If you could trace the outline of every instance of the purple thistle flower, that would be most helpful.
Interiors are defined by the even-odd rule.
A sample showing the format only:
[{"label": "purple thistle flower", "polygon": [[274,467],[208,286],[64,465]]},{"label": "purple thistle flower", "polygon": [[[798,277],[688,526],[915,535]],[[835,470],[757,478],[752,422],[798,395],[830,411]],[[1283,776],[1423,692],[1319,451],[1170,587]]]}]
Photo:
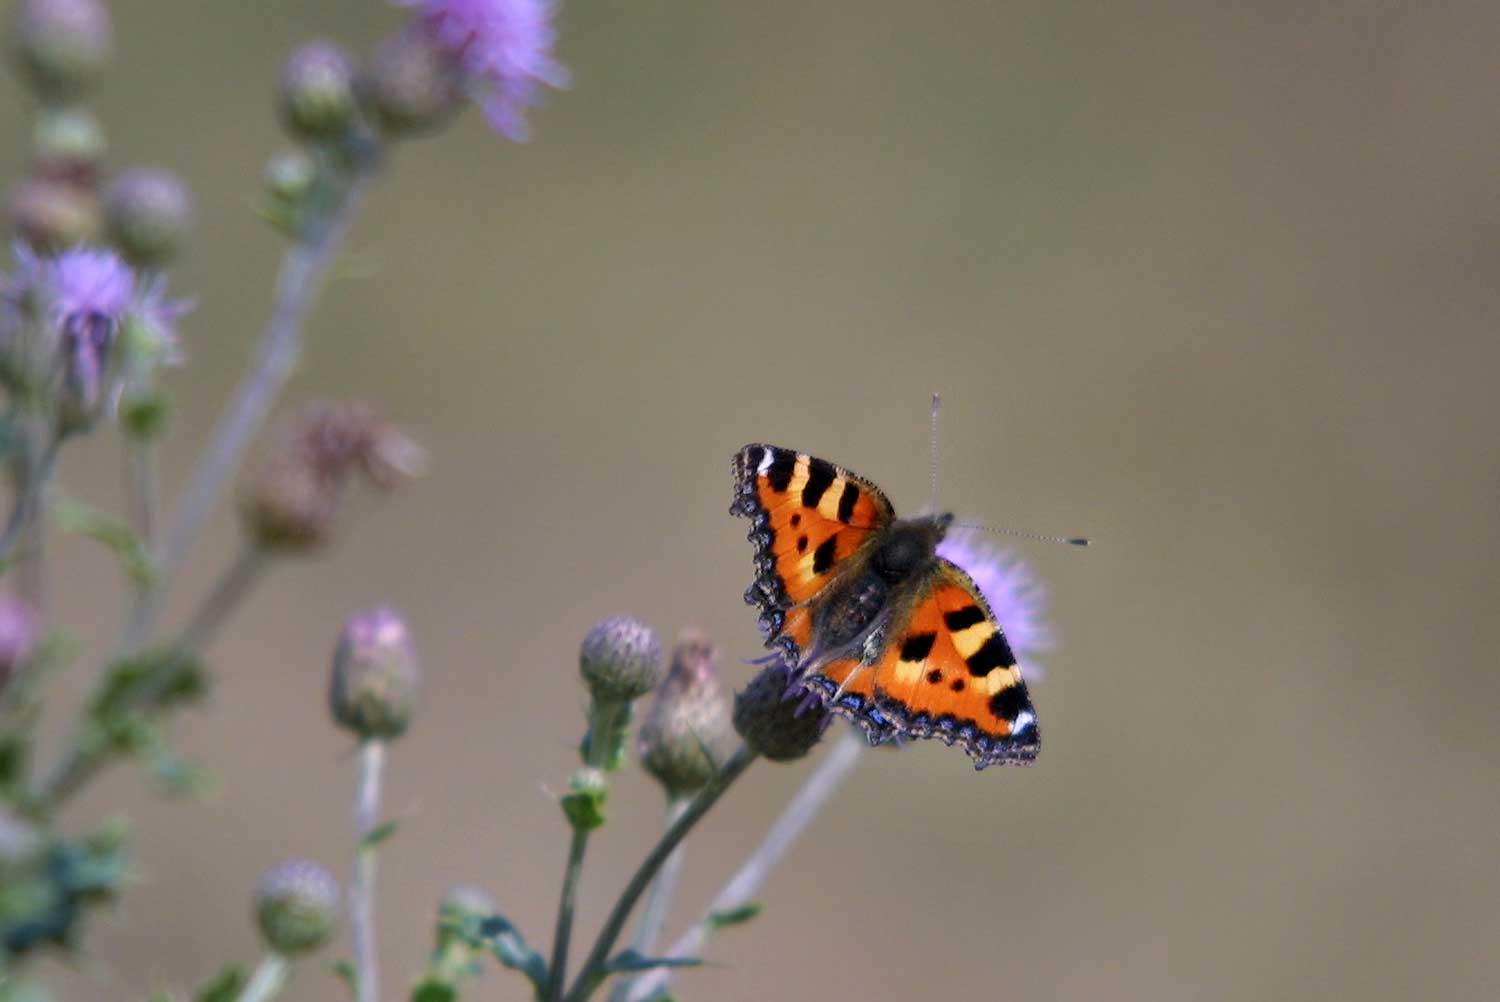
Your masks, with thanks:
[{"label": "purple thistle flower", "polygon": [[396,4],[414,8],[416,20],[457,65],[493,128],[514,141],[525,141],[529,134],[524,111],[537,103],[540,86],[565,87],[569,79],[568,71],[552,57],[557,32],[552,22],[557,5],[551,0],[395,0]]},{"label": "purple thistle flower", "polygon": [[110,326],[117,326],[131,303],[135,292],[136,278],[133,270],[111,251],[86,247],[76,247],[57,256],[47,269],[47,292],[51,319],[60,331],[83,320],[107,319]]},{"label": "purple thistle flower", "polygon": [[1008,549],[993,545],[973,530],[959,529],[950,532],[939,546],[937,552],[967,572],[986,599],[1017,657],[1024,661],[1029,674],[1036,675],[1036,668],[1028,662],[1031,655],[1052,650],[1055,646],[1055,638],[1046,617],[1047,592],[1044,586],[1025,562]]}]

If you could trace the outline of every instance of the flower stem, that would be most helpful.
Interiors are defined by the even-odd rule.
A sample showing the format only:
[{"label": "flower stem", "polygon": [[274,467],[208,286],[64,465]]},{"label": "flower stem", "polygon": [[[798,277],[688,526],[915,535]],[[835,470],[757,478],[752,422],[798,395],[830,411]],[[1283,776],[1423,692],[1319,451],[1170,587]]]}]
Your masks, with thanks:
[{"label": "flower stem", "polygon": [[[680,879],[685,848],[679,844],[667,858],[660,871],[651,884],[631,944],[632,948],[641,956],[650,956],[665,924]],[[670,828],[681,816],[691,801],[685,797],[677,797],[670,801],[666,816],[666,827]],[[632,987],[638,979],[626,978],[618,981],[609,995],[610,1002],[624,1002],[630,996]]]},{"label": "flower stem", "polygon": [[137,536],[146,547],[154,548],[159,512],[159,474],[156,445],[153,440],[131,435],[126,440],[127,492],[131,500],[133,526]]},{"label": "flower stem", "polygon": [[[862,757],[867,743],[855,729],[849,727],[817,765],[777,819],[765,837],[718,892],[700,920],[675,941],[664,956],[671,957],[699,956],[711,927],[710,916],[751,904],[755,895],[795,841],[848,778]],[[674,972],[669,968],[662,968],[642,974],[632,985],[628,997],[633,1002],[646,998],[667,986]]]},{"label": "flower stem", "polygon": [[271,316],[262,335],[255,365],[243,378],[229,406],[222,415],[188,489],[175,506],[158,554],[158,580],[136,605],[126,629],[124,648],[130,652],[146,642],[160,613],[165,590],[187,554],[273,404],[291,374],[301,350],[303,326],[317,292],[356,215],[372,177],[371,166],[359,167],[320,223],[288,251],[279,274]]},{"label": "flower stem", "polygon": [[286,958],[281,954],[272,952],[267,954],[261,961],[238,997],[237,1002],[267,1002],[278,994],[287,983],[290,966]]},{"label": "flower stem", "polygon": [[664,834],[637,869],[610,913],[593,947],[566,998],[567,1002],[581,1002],[590,997],[607,975],[606,967],[610,953],[635,905],[673,851],[729,787],[757,759],[757,754],[742,744],[725,763],[713,782],[698,793]]},{"label": "flower stem", "polygon": [[357,973],[357,1002],[377,1002],[379,996],[378,952],[374,924],[374,886],[376,867],[376,846],[367,844],[365,839],[377,826],[381,791],[381,780],[386,747],[382,740],[368,739],[361,743],[359,754],[359,775],[355,811],[355,829],[358,843],[349,893],[354,954]]}]

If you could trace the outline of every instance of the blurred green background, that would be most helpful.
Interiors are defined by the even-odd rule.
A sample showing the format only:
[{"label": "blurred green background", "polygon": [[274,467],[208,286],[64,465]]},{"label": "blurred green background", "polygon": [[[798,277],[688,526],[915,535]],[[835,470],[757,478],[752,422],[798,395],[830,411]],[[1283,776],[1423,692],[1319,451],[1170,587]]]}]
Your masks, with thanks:
[{"label": "blurred green background", "polygon": [[[91,927],[83,957],[46,968],[69,1000],[139,998],[257,954],[247,894],[261,868],[295,854],[347,871],[354,760],[324,709],[327,664],[338,625],[351,609],[388,599],[408,613],[426,660],[426,706],[391,758],[386,812],[406,820],[382,856],[380,933],[390,999],[425,958],[438,894],[461,879],[485,884],[535,941],[547,942],[566,845],[550,793],[566,783],[583,717],[575,645],[592,620],[620,610],[644,616],[669,636],[694,623],[721,641],[734,685],[760,645],[741,594],[752,573],[744,523],[727,516],[729,455],[752,439],[816,451],[877,481],[908,512],[926,500],[928,393],[944,392],[943,503],[971,520],[1095,536],[1095,549],[1021,548],[1050,585],[1060,647],[1033,692],[1048,743],[1035,769],[973,772],[962,753],[936,745],[871,756],[765,890],[765,915],[713,943],[713,966],[680,979],[684,999],[1478,999],[1500,995],[1497,499],[1500,495],[1500,112],[1495,4],[857,2],[724,4],[636,0],[566,6],[559,53],[576,82],[533,117],[535,142],[508,146],[471,113],[444,135],[399,149],[318,312],[288,404],[326,394],[378,399],[432,450],[432,475],[385,500],[357,502],[326,557],[281,567],[213,650],[217,695],[175,728],[182,750],[219,771],[223,795],[205,805],[160,802],[133,769],[117,770],[72,809],[75,825],[122,811],[137,824],[139,885]],[[282,145],[269,100],[280,59],[304,38],[331,35],[366,53],[400,18],[376,2],[118,0],[119,57],[99,102],[117,163],[177,167],[199,196],[199,226],[174,288],[198,295],[167,460],[178,484],[252,349],[283,242],[254,216],[262,162]],[[807,763],[756,767],[692,840],[674,930],[696,912],[807,772]],[[658,792],[632,772],[588,861],[580,914],[585,943],[661,823]],[[59,542],[58,611],[98,654],[118,630],[118,587],[105,557],[86,542]],[[119,500],[117,445],[107,433],[66,455],[66,485],[103,504]],[[177,615],[233,549],[237,525],[222,512],[176,594]],[[330,999],[341,989],[310,963],[287,998]],[[0,129],[22,136],[28,100],[7,76]],[[495,971],[471,993],[476,1000],[524,998],[522,981]],[[89,682],[91,657],[61,681],[59,705]],[[0,150],[6,177],[23,169],[24,143]]]}]

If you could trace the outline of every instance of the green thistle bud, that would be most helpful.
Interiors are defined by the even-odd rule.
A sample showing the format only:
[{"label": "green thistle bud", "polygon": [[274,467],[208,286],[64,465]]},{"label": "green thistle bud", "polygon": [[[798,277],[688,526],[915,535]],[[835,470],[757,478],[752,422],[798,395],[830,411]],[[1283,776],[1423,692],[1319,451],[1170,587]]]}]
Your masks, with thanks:
[{"label": "green thistle bud", "polygon": [[745,690],[736,696],[733,721],[735,728],[750,748],[771,761],[790,761],[804,756],[819,741],[831,718],[819,697],[794,679],[793,671],[776,661],[755,676]]},{"label": "green thistle bud", "polygon": [[56,251],[91,241],[101,229],[102,213],[98,197],[88,188],[65,180],[36,177],[19,182],[11,193],[10,206],[14,227],[29,244],[37,249]]},{"label": "green thistle bud", "polygon": [[303,138],[322,139],[338,138],[347,132],[353,120],[355,110],[354,71],[352,63],[341,47],[327,41],[314,41],[299,48],[285,63],[280,80],[279,109],[283,122],[292,134]]},{"label": "green thistle bud", "polygon": [[574,830],[591,831],[603,825],[605,821],[604,807],[609,797],[609,784],[605,773],[598,769],[586,767],[576,771],[571,778],[569,792],[563,795],[560,800],[564,813]]},{"label": "green thistle bud", "polygon": [[68,179],[81,183],[90,183],[95,177],[107,151],[107,142],[104,131],[97,118],[86,109],[76,108],[44,108],[39,114],[33,133],[33,153],[38,172],[47,177]]},{"label": "green thistle bud", "polygon": [[10,44],[19,66],[39,95],[50,101],[73,97],[88,89],[108,62],[112,46],[112,26],[108,11],[98,0],[19,0],[14,10],[10,33]]},{"label": "green thistle bud", "polygon": [[643,767],[662,784],[671,799],[693,794],[717,775],[723,744],[732,732],[730,708],[719,680],[716,667],[717,653],[706,637],[694,631],[684,631],[671,655],[670,665],[665,680],[657,689],[640,731],[637,750]]},{"label": "green thistle bud", "polygon": [[600,621],[586,635],[580,650],[580,669],[594,699],[604,703],[629,703],[651,691],[662,678],[661,651],[655,631],[643,622],[627,615],[619,615]]},{"label": "green thistle bud", "polygon": [[176,255],[192,222],[192,202],[189,192],[177,176],[166,169],[136,168],[124,172],[111,183],[105,195],[105,220],[110,237],[130,263],[138,267],[159,267]]},{"label": "green thistle bud", "polygon": [[274,866],[262,875],[255,891],[255,912],[262,932],[269,946],[276,952],[289,955],[310,951],[321,945],[337,927],[340,889],[333,875],[320,865],[306,860],[293,860]]},{"label": "green thistle bud", "polygon": [[264,173],[264,182],[269,193],[278,201],[292,205],[299,203],[310,194],[317,180],[316,166],[310,157],[300,151],[286,151],[275,155],[268,161]]},{"label": "green thistle bud", "polygon": [[437,48],[429,32],[407,29],[386,40],[377,51],[367,71],[360,80],[361,95],[375,120],[387,135],[400,136],[433,131],[445,124],[463,104],[464,98],[456,60]]},{"label": "green thistle bud", "polygon": [[406,728],[415,705],[420,674],[418,663],[408,628],[400,616],[387,606],[353,613],[343,628],[334,657],[330,688],[330,707],[336,721],[362,738],[389,739],[399,736]]}]

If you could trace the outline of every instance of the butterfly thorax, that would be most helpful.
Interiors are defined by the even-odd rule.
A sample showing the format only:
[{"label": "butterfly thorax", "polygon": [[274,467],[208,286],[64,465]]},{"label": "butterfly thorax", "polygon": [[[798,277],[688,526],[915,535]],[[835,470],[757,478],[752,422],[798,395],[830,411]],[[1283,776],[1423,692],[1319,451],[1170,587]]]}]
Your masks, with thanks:
[{"label": "butterfly thorax", "polygon": [[826,596],[820,596],[813,604],[812,619],[820,657],[832,657],[851,648],[866,646],[868,640],[909,608],[909,599],[937,561],[936,550],[953,518],[949,514],[894,521],[876,536],[863,560],[854,560],[828,587]]}]

